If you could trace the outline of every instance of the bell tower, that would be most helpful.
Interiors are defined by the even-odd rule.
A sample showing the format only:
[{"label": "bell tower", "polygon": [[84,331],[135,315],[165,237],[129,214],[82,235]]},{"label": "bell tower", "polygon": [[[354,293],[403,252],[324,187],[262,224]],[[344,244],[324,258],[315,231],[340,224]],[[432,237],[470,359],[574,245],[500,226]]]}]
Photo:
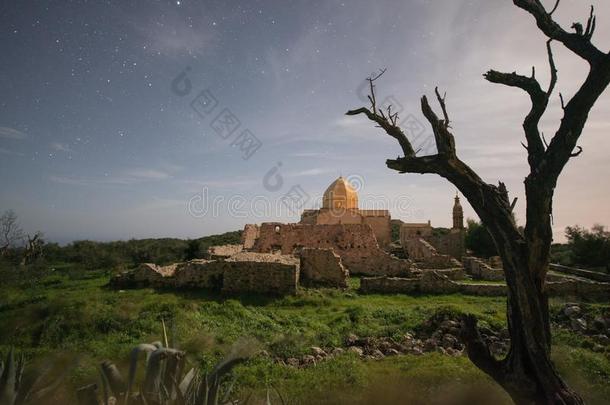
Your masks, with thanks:
[{"label": "bell tower", "polygon": [[453,229],[462,229],[464,228],[463,219],[463,209],[460,203],[460,200],[458,195],[456,191],[456,193],[455,200],[453,208]]}]

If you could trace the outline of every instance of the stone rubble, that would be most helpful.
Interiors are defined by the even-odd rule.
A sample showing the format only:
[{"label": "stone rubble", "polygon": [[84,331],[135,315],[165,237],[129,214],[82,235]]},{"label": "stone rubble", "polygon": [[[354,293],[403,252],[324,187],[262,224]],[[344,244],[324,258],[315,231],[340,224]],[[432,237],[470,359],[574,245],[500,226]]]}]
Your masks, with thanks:
[{"label": "stone rubble", "polygon": [[[423,326],[421,331],[410,333],[406,333],[398,339],[393,339],[389,337],[359,337],[352,333],[348,334],[344,340],[346,348],[340,347],[325,348],[314,346],[309,348],[309,353],[299,358],[291,357],[284,359],[276,358],[277,362],[293,367],[306,367],[315,365],[327,359],[347,353],[353,354],[363,359],[372,360],[380,360],[387,357],[409,354],[414,355],[437,352],[449,356],[460,356],[465,355],[465,347],[459,336],[460,326],[459,321],[446,314],[432,316]],[[506,355],[509,348],[508,334],[506,330],[498,330],[482,327],[481,332],[483,338],[489,346],[493,354],[499,357]]]}]

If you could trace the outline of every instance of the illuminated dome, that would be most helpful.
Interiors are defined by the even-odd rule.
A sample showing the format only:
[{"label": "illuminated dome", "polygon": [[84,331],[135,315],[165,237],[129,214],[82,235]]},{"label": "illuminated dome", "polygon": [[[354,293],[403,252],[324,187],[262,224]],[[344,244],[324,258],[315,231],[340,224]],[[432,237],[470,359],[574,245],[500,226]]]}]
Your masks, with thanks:
[{"label": "illuminated dome", "polygon": [[331,209],[358,209],[358,197],[356,192],[346,179],[340,177],[332,183],[325,191],[323,197],[323,204],[322,208]]}]

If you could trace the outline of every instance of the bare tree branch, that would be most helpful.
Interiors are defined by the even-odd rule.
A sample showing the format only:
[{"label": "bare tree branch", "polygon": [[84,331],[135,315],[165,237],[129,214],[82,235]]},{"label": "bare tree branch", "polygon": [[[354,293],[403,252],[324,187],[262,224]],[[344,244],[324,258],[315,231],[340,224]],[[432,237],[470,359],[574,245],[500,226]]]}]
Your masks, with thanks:
[{"label": "bare tree branch", "polygon": [[549,16],[551,16],[557,9],[559,5],[560,1],[561,0],[557,0],[553,8],[549,13]]},{"label": "bare tree branch", "polygon": [[[553,20],[551,14],[546,12],[544,7],[539,0],[513,0],[513,3],[520,8],[528,12],[535,18],[537,25],[546,36],[562,43],[573,52],[589,62],[591,64],[600,62],[601,60],[610,58],[610,57],[599,50],[590,41],[594,30],[595,20],[592,9],[588,25],[590,27],[587,31],[579,33],[568,33],[557,23]],[[557,4],[551,12],[554,12],[559,2]],[[580,25],[581,29],[582,32],[582,25]]]}]

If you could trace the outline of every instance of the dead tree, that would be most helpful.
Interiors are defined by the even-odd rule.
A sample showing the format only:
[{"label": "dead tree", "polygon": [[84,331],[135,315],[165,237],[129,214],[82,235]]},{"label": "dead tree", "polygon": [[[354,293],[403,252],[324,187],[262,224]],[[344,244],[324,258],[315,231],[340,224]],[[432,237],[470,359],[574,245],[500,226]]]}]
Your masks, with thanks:
[{"label": "dead tree", "polygon": [[[443,116],[439,118],[430,106],[425,95],[421,99],[421,110],[433,129],[437,151],[435,155],[418,156],[411,143],[398,124],[398,115],[380,110],[376,104],[374,82],[379,76],[369,78],[371,107],[348,111],[347,115],[364,114],[398,142],[405,156],[386,160],[387,167],[402,173],[432,173],[442,176],[456,186],[467,199],[489,231],[502,259],[508,288],[507,305],[507,317],[511,343],[510,351],[504,359],[496,359],[482,340],[475,317],[465,316],[462,326],[462,336],[466,342],[468,355],[475,365],[488,374],[508,392],[516,403],[581,404],[583,399],[570,389],[558,374],[550,359],[551,339],[547,294],[545,284],[552,238],[552,200],[558,177],[569,160],[583,152],[577,144],[590,110],[610,82],[610,55],[599,50],[591,42],[596,22],[592,7],[585,29],[581,24],[573,24],[574,32],[566,32],[551,16],[559,4],[557,0],[553,11],[547,12],[539,0],[513,0],[514,4],[533,16],[539,29],[548,37],[547,48],[551,77],[549,87],[545,91],[536,79],[534,68],[529,76],[491,70],[483,76],[490,82],[520,88],[530,96],[531,108],[523,123],[530,172],[525,179],[525,190],[527,201],[526,227],[521,233],[514,220],[507,190],[501,181],[498,186],[487,183],[457,156],[454,137],[450,130],[449,119],[445,97],[435,90]],[[551,47],[553,41],[558,42],[586,61],[590,69],[582,85],[567,103],[562,102],[563,117],[554,136],[547,144],[539,129],[539,122],[546,110],[557,81],[557,73]]]},{"label": "dead tree", "polygon": [[19,225],[17,216],[13,210],[6,210],[0,218],[0,256],[4,257],[8,254],[9,250],[15,246],[23,237],[23,232]]},{"label": "dead tree", "polygon": [[43,257],[43,248],[44,244],[43,235],[41,232],[36,232],[33,237],[27,234],[27,241],[24,247],[23,254],[21,262],[21,266],[25,266],[34,262],[39,259]]}]

